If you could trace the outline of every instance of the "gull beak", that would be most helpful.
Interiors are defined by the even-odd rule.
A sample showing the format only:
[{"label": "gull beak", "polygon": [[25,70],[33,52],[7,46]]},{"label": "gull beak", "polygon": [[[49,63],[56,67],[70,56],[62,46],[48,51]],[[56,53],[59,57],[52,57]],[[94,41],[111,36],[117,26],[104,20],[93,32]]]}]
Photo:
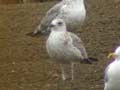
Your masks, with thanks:
[{"label": "gull beak", "polygon": [[54,27],[56,25],[50,24],[50,28]]},{"label": "gull beak", "polygon": [[109,53],[107,57],[109,59],[115,59],[117,55],[114,53]]}]

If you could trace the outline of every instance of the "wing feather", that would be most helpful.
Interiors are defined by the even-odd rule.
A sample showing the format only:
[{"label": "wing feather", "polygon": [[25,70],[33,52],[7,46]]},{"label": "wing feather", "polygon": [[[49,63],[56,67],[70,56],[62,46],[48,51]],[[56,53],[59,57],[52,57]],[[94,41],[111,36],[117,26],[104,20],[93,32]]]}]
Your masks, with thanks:
[{"label": "wing feather", "polygon": [[41,29],[38,31],[47,30],[49,26],[49,25],[54,18],[56,18],[59,13],[61,8],[63,4],[63,2],[61,2],[55,5],[49,10],[47,12],[45,16],[44,18],[43,16],[43,18],[37,29]]},{"label": "wing feather", "polygon": [[73,41],[73,45],[77,48],[79,49],[82,54],[82,55],[84,58],[85,59],[89,58],[88,57],[86,50],[82,41],[81,38],[80,38],[76,35],[73,33],[69,32],[70,35]]}]

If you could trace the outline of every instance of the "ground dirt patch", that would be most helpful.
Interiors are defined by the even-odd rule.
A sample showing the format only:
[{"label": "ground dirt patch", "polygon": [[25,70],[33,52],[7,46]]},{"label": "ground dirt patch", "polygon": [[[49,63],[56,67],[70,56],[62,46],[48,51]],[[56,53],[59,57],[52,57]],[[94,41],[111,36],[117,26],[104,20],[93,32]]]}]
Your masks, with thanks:
[{"label": "ground dirt patch", "polygon": [[110,52],[114,50],[116,46],[120,45],[120,1],[118,0],[87,0],[86,4],[87,10],[87,18],[84,25],[83,24],[82,28],[77,31],[77,33],[82,39],[88,52],[89,56],[95,57],[99,59],[99,61],[91,65],[76,65],[76,78],[74,81],[70,81],[62,82],[60,77],[58,77],[54,74],[60,74],[60,72],[59,67],[55,64],[53,64],[46,61],[50,59],[49,58],[47,54],[45,47],[45,43],[46,37],[38,37],[34,38],[27,35],[26,34],[34,30],[37,26],[47,10],[53,5],[57,2],[50,2],[35,4],[29,4],[5,5],[1,5],[0,8],[0,52],[0,90],[102,90],[104,86],[104,80],[103,82],[104,74],[104,70],[106,66],[110,61],[107,60],[106,55]]}]

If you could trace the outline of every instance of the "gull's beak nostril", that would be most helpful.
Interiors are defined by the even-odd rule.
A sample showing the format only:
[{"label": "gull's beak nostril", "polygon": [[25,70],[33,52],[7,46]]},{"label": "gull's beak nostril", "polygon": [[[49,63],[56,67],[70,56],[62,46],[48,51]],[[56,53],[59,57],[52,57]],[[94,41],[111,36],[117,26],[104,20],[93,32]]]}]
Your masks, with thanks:
[{"label": "gull's beak nostril", "polygon": [[54,27],[56,25],[50,24],[50,27]]}]

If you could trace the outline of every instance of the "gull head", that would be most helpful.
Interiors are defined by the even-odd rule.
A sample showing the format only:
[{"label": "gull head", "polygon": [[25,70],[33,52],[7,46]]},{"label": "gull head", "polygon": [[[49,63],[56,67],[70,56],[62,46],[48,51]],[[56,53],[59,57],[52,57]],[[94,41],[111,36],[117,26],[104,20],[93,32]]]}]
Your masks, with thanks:
[{"label": "gull head", "polygon": [[115,51],[115,52],[109,54],[108,57],[109,58],[120,59],[120,46],[118,46]]},{"label": "gull head", "polygon": [[52,31],[66,31],[66,24],[63,19],[55,19],[51,22],[50,27]]}]

